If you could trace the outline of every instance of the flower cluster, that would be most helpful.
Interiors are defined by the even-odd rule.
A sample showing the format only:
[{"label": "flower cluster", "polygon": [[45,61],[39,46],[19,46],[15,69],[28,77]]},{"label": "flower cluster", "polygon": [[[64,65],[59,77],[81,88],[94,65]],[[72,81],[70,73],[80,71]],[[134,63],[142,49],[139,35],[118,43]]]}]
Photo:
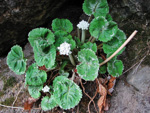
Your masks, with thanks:
[{"label": "flower cluster", "polygon": [[88,30],[89,24],[89,23],[83,20],[82,21],[81,20],[77,26],[78,28],[84,30]]},{"label": "flower cluster", "polygon": [[71,48],[70,46],[72,46],[66,42],[63,43],[59,46],[61,47],[58,47],[60,54],[61,55],[67,55],[71,54],[71,50],[70,52]]}]

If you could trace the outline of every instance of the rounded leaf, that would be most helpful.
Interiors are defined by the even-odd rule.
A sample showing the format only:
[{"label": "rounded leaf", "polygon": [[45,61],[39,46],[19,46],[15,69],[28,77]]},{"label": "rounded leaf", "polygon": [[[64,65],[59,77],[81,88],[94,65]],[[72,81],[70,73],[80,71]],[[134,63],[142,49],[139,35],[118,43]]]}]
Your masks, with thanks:
[{"label": "rounded leaf", "polygon": [[[105,74],[107,70],[107,66],[105,65],[103,65],[99,67],[99,70],[100,74]],[[101,57],[98,59],[100,64],[101,63],[104,61]]]},{"label": "rounded leaf", "polygon": [[88,43],[85,43],[79,48],[84,49],[90,49],[94,51],[95,52],[97,52],[97,47],[96,43],[86,42]]},{"label": "rounded leaf", "polygon": [[52,30],[56,32],[56,31],[60,30],[65,31],[69,33],[73,30],[73,26],[71,22],[67,19],[59,19],[57,18],[53,20],[52,23]]},{"label": "rounded leaf", "polygon": [[[126,39],[126,35],[125,34],[122,30],[118,30],[116,34],[111,41],[109,41],[105,43],[103,43],[103,47],[104,53],[109,54],[109,53],[113,53],[124,43]],[[125,49],[125,48],[121,50],[117,55],[121,54]]]},{"label": "rounded leaf", "polygon": [[83,4],[83,10],[85,13],[86,14],[90,16],[90,15],[94,15],[96,17],[100,16],[104,16],[104,18],[109,11],[109,9],[108,5],[107,0],[85,0]]},{"label": "rounded leaf", "polygon": [[117,25],[116,23],[112,21],[108,22],[107,20],[102,17],[101,18],[97,18],[92,21],[90,25],[90,32],[92,36],[99,39],[100,41],[105,42],[106,42],[112,39],[115,35],[118,29]]},{"label": "rounded leaf", "polygon": [[52,31],[46,28],[37,28],[33,29],[33,30],[29,32],[28,37],[28,39],[32,47],[34,47],[35,42],[34,44],[34,42],[38,40],[46,40],[44,41],[48,42],[49,45],[54,43],[55,42],[55,38],[53,33],[51,32]]},{"label": "rounded leaf", "polygon": [[31,96],[32,97],[36,99],[40,97],[41,95],[40,91],[42,90],[43,86],[44,85],[38,86],[30,86],[29,84],[28,89],[29,93]]},{"label": "rounded leaf", "polygon": [[44,64],[46,68],[49,69],[53,67],[55,63],[56,55],[56,49],[54,45],[50,45],[45,42],[41,41],[36,41],[35,44],[33,51],[34,49],[34,56],[35,60],[38,65],[39,66],[43,66]]},{"label": "rounded leaf", "polygon": [[64,76],[59,76],[55,78],[53,82],[54,92],[53,94],[56,102],[61,108],[66,109],[70,109],[75,107],[80,101],[82,97],[82,92],[78,85],[75,84],[75,83]]},{"label": "rounded leaf", "polygon": [[78,58],[79,62],[82,62],[78,65],[77,66],[77,72],[81,78],[82,78],[87,81],[94,81],[95,79],[96,77],[97,79],[99,67],[99,62],[97,57],[94,52],[95,51],[93,51],[90,49],[84,49],[78,52]]},{"label": "rounded leaf", "polygon": [[122,73],[124,68],[123,64],[121,60],[115,60],[113,59],[109,61],[107,65],[107,70],[109,74],[115,77],[119,77],[121,74],[122,76]]},{"label": "rounded leaf", "polygon": [[30,85],[35,86],[42,85],[46,82],[47,78],[47,76],[46,72],[42,70],[38,70],[38,66],[35,65],[37,64],[33,64],[30,66],[29,67],[26,73],[26,78],[25,79],[26,85]]},{"label": "rounded leaf", "polygon": [[24,59],[24,55],[21,47],[17,45],[16,45],[12,47],[10,52],[8,53],[7,58],[7,64],[12,71],[13,71],[18,75],[24,74],[26,70],[26,59]]},{"label": "rounded leaf", "polygon": [[42,110],[47,111],[52,109],[58,105],[56,103],[53,95],[52,94],[50,98],[47,96],[44,97],[41,102],[41,106]]}]

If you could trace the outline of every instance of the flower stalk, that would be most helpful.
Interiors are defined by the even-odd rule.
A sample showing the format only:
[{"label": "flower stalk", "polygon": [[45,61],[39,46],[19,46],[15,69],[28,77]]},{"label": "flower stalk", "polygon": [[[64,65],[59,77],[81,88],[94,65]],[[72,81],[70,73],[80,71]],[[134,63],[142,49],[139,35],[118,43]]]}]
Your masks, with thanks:
[{"label": "flower stalk", "polygon": [[84,43],[86,35],[85,31],[86,32],[85,30],[82,30],[82,34],[81,43]]}]

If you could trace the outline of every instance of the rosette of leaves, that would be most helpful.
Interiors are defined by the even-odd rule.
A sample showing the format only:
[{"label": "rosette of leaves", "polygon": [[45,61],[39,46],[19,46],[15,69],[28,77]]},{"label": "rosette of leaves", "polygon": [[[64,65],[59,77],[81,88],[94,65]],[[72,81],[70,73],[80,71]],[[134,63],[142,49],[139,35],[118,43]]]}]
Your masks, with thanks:
[{"label": "rosette of leaves", "polygon": [[54,45],[49,45],[49,43],[44,40],[37,40],[36,42],[35,40],[34,50],[33,48],[34,52],[34,56],[35,60],[38,65],[39,66],[43,66],[44,64],[46,68],[50,69],[54,66],[56,57],[56,49]]},{"label": "rosette of leaves", "polygon": [[49,45],[53,44],[55,42],[55,38],[53,33],[51,32],[52,31],[46,28],[35,28],[37,29],[33,29],[33,30],[29,32],[28,37],[28,39],[32,47],[34,48],[35,42],[35,41],[42,40],[48,42]]},{"label": "rosette of leaves", "polygon": [[25,60],[24,55],[21,47],[17,45],[16,45],[12,47],[10,52],[8,53],[7,60],[7,64],[11,70],[17,74],[18,75],[24,74],[26,70],[26,58]]},{"label": "rosette of leaves", "polygon": [[98,17],[101,16],[105,17],[106,15],[109,11],[109,7],[107,1],[108,0],[85,0],[83,4],[83,12],[84,10],[85,14],[90,15],[88,16],[94,15],[94,17]]},{"label": "rosette of leaves", "polygon": [[41,102],[41,108],[45,111],[51,110],[52,109],[58,105],[56,103],[53,95],[52,94],[50,98],[47,96],[44,97]]},{"label": "rosette of leaves", "polygon": [[40,97],[41,95],[40,91],[43,89],[43,85],[37,86],[33,86],[29,85],[28,88],[29,93],[31,96],[32,97],[36,99]]},{"label": "rosette of leaves", "polygon": [[56,38],[55,46],[56,48],[60,46],[60,44],[64,43],[65,42],[69,43],[70,45],[71,43],[71,50],[73,50],[76,46],[76,42],[73,40],[71,35],[65,31],[60,30],[58,31],[57,31],[54,33]]},{"label": "rosette of leaves", "polygon": [[61,19],[57,18],[53,20],[52,23],[52,30],[55,32],[60,30],[63,31],[70,33],[73,29],[73,26],[71,22],[67,19]]},{"label": "rosette of leaves", "polygon": [[91,35],[95,38],[103,42],[106,42],[111,40],[115,35],[118,29],[118,28],[117,24],[113,21],[108,21],[104,18],[103,17],[100,17],[93,19],[91,23],[90,24],[89,30]]},{"label": "rosette of leaves", "polygon": [[75,107],[80,101],[82,97],[82,92],[78,85],[77,85],[71,80],[70,80],[64,76],[59,76],[55,78],[53,82],[53,90],[54,90],[53,94],[55,101],[61,108],[66,109],[70,109]]},{"label": "rosette of leaves", "polygon": [[[118,57],[116,56],[110,60],[107,64],[107,70],[109,74],[115,77],[120,77],[118,76],[122,75],[123,70],[124,68],[123,64],[121,60],[117,60],[116,58]],[[110,54],[107,55],[110,56]]]},{"label": "rosette of leaves", "polygon": [[95,80],[96,77],[97,79],[99,67],[99,62],[97,57],[94,52],[95,51],[93,51],[90,49],[84,49],[78,52],[78,61],[81,62],[78,66],[77,64],[77,72],[81,78],[82,78],[87,81],[91,81]]},{"label": "rosette of leaves", "polygon": [[[109,53],[113,53],[125,42],[126,38],[126,37],[125,33],[121,30],[118,29],[117,33],[116,34],[111,41],[109,41],[105,43],[103,43],[103,47],[104,53],[109,54]],[[125,48],[121,50],[117,55],[121,54],[124,50]]]},{"label": "rosette of leaves", "polygon": [[79,48],[84,49],[90,49],[94,51],[95,53],[97,51],[97,47],[96,43],[86,42],[88,43],[85,43]]},{"label": "rosette of leaves", "polygon": [[26,73],[26,76],[25,81],[26,85],[36,86],[40,86],[44,84],[45,83],[47,79],[47,75],[45,71],[41,70],[39,70],[37,65],[35,63],[30,66],[29,67]]}]

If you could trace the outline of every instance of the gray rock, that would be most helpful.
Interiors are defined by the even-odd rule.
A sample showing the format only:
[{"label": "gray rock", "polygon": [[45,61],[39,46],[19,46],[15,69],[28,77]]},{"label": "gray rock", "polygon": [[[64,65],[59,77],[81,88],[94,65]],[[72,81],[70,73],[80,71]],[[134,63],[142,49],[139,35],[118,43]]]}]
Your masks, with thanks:
[{"label": "gray rock", "polygon": [[25,45],[27,41],[28,33],[30,30],[36,27],[40,26],[44,24],[49,20],[47,19],[53,18],[57,13],[66,0],[30,0],[32,1],[26,0],[0,0],[0,56],[9,51],[11,47],[15,44]]}]

